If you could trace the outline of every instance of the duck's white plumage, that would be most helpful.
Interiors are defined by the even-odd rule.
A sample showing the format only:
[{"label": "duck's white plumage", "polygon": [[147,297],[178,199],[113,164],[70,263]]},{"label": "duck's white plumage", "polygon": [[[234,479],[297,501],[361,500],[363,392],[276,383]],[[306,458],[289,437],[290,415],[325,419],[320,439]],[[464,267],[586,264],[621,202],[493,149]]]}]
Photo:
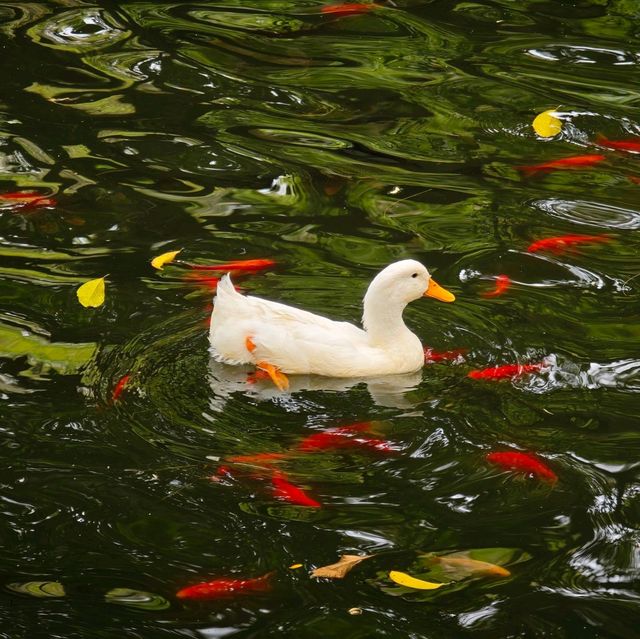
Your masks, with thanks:
[{"label": "duck's white plumage", "polygon": [[[454,297],[436,285],[423,265],[414,260],[404,260],[390,265],[378,274],[371,283],[364,298],[363,330],[349,323],[336,321],[280,303],[237,293],[228,274],[219,282],[211,320],[210,336],[211,352],[216,360],[231,364],[255,364],[266,362],[289,374],[313,374],[338,377],[360,377],[412,372],[422,368],[424,357],[421,341],[404,324],[402,313],[408,303],[426,294],[447,301],[453,301]],[[247,337],[255,347],[249,350],[247,346]]]}]

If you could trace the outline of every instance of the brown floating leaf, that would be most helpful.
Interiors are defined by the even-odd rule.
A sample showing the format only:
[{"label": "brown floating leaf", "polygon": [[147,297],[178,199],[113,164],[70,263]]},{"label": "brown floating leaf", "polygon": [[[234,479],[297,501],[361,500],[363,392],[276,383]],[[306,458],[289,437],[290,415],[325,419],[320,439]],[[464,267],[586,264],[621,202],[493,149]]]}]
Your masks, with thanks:
[{"label": "brown floating leaf", "polygon": [[311,574],[312,577],[320,577],[336,579],[344,578],[350,571],[355,566],[362,561],[373,556],[371,555],[341,555],[340,560],[336,563],[315,569]]}]

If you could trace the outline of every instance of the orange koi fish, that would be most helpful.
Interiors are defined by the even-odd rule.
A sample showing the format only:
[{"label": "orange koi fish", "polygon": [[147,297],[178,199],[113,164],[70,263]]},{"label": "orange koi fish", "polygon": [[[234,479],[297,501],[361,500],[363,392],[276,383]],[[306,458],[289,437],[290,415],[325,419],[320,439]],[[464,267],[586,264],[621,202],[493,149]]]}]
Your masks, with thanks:
[{"label": "orange koi fish", "polygon": [[446,555],[436,555],[424,554],[423,558],[433,564],[438,564],[443,568],[445,575],[460,579],[469,576],[483,575],[501,577],[511,576],[511,572],[502,566],[479,560],[471,559],[466,552],[460,552]]},{"label": "orange koi fish", "polygon": [[378,7],[376,4],[364,3],[344,3],[340,4],[336,4],[326,5],[321,8],[321,13],[327,15],[339,15],[343,16],[348,15],[356,15],[366,13]]},{"label": "orange koi fish", "polygon": [[546,238],[536,241],[529,245],[527,251],[531,253],[543,250],[547,250],[555,253],[560,254],[567,249],[579,244],[583,244],[606,243],[612,241],[611,237],[605,234],[597,235],[568,235]]},{"label": "orange koi fish", "polygon": [[541,362],[536,364],[512,364],[478,370],[470,371],[467,376],[472,379],[487,380],[496,380],[520,377],[523,375],[542,371],[543,365]]},{"label": "orange koi fish", "polygon": [[455,349],[447,351],[437,352],[429,347],[425,347],[424,350],[425,364],[430,363],[435,363],[447,361],[456,361],[464,358],[464,356],[469,350],[464,348],[460,349]]},{"label": "orange koi fish", "polygon": [[269,592],[273,588],[271,580],[275,572],[273,571],[257,578],[245,579],[221,578],[210,581],[197,584],[183,588],[176,593],[176,597],[180,599],[189,599],[202,600],[241,595],[248,595]]},{"label": "orange koi fish", "polygon": [[205,275],[201,275],[196,273],[189,273],[184,276],[184,281],[208,288],[211,292],[215,292],[220,279],[219,277],[213,277]]},{"label": "orange koi fish", "polygon": [[597,154],[573,156],[534,165],[515,167],[526,175],[532,175],[538,172],[542,171],[583,168],[591,166],[606,159],[604,155]]},{"label": "orange koi fish", "polygon": [[122,377],[118,381],[115,386],[112,393],[112,401],[114,402],[118,401],[119,398],[129,381],[131,376],[130,374],[127,374]]},{"label": "orange koi fish", "polygon": [[227,461],[232,463],[253,464],[262,464],[269,463],[286,458],[287,454],[282,453],[265,452],[267,453],[258,453],[250,455],[244,455],[234,456],[227,458]]},{"label": "orange koi fish", "polygon": [[285,474],[280,472],[274,472],[272,478],[273,494],[275,498],[296,505],[315,508],[319,508],[323,505],[312,498],[304,491],[300,488],[290,483],[287,479]]},{"label": "orange koi fish", "polygon": [[640,153],[640,140],[610,140],[599,134],[596,139],[598,145],[614,150],[625,151],[636,153]]},{"label": "orange koi fish", "polygon": [[267,269],[276,265],[276,261],[265,258],[263,259],[255,259],[235,261],[222,264],[212,265],[192,265],[193,270],[199,270],[223,272],[235,271],[237,273],[246,272],[244,273],[256,272]]},{"label": "orange koi fish", "polygon": [[0,200],[6,200],[14,203],[24,208],[31,208],[45,206],[53,206],[57,203],[53,198],[49,198],[37,193],[36,191],[19,191],[17,192],[13,192],[0,194]]},{"label": "orange koi fish", "polygon": [[488,462],[498,465],[507,470],[512,470],[530,475],[542,480],[554,483],[558,480],[557,476],[547,465],[531,454],[520,452],[495,452],[487,454],[486,458]]},{"label": "orange koi fish", "polygon": [[510,288],[511,284],[511,279],[507,275],[501,274],[496,277],[495,286],[494,290],[481,293],[482,296],[486,298],[496,297],[503,294]]},{"label": "orange koi fish", "polygon": [[330,429],[317,433],[313,433],[300,442],[297,449],[303,452],[314,452],[322,450],[355,447],[368,448],[387,453],[396,452],[396,449],[386,441],[375,438],[356,436],[356,433],[360,433],[371,429],[371,425],[368,421],[351,425]]}]

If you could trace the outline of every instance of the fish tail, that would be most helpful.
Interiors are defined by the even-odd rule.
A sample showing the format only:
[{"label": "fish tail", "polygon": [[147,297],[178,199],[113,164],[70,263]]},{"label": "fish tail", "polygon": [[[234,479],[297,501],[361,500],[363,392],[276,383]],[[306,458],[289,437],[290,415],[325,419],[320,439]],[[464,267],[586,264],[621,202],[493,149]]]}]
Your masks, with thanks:
[{"label": "fish tail", "polygon": [[517,166],[516,169],[522,173],[524,177],[529,178],[527,177],[532,177],[538,173],[541,169],[535,165],[533,166]]}]

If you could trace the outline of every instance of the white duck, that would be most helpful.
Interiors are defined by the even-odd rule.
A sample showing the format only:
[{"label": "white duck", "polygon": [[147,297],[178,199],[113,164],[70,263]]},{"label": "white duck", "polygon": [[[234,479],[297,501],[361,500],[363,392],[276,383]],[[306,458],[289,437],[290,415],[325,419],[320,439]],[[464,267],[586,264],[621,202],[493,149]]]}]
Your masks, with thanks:
[{"label": "white duck", "polygon": [[285,374],[313,374],[336,377],[363,377],[407,373],[419,370],[424,365],[424,354],[420,340],[404,323],[402,314],[408,303],[425,295],[446,302],[454,302],[455,296],[438,285],[423,265],[415,260],[403,260],[389,265],[373,279],[364,297],[363,330],[349,323],[336,321],[286,305],[251,296],[244,296],[236,291],[228,274],[219,282],[211,319],[210,340],[212,356],[218,361],[230,364],[253,364],[265,372],[282,391],[290,385]]}]

